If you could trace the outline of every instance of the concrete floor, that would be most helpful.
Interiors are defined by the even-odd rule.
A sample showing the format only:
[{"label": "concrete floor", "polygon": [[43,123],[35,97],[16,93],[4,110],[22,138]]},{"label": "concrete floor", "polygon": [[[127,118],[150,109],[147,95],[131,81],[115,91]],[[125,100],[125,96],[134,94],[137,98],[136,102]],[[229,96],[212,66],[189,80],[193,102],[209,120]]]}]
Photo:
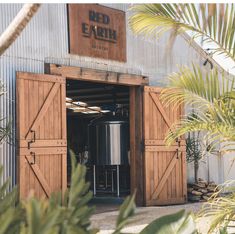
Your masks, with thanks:
[{"label": "concrete floor", "polygon": [[[138,233],[148,224],[155,219],[164,215],[176,212],[182,209],[185,209],[194,213],[197,213],[200,209],[203,203],[191,203],[183,205],[166,206],[144,207],[137,207],[134,217],[130,218],[130,222],[124,230],[123,228],[123,232],[130,233]],[[107,205],[103,206],[98,204],[96,214],[92,216],[92,227],[96,227],[100,230],[99,234],[108,234],[112,233],[115,227],[115,224],[118,213],[118,205]],[[207,233],[209,220],[204,218],[200,220],[197,225],[202,234]]]}]

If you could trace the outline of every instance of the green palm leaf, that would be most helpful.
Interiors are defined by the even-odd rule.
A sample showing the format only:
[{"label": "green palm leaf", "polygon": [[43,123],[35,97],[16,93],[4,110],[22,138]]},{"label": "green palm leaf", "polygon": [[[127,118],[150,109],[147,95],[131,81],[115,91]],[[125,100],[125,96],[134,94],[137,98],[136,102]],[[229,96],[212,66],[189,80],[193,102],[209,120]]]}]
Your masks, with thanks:
[{"label": "green palm leaf", "polygon": [[[4,140],[8,139],[6,138],[10,136],[11,128],[11,124],[9,123],[7,123],[4,127],[2,123],[4,119],[5,118],[1,118],[0,121],[0,145],[3,141]],[[5,88],[2,82],[0,80],[0,97],[6,93]]]},{"label": "green palm leaf", "polygon": [[215,43],[217,47],[213,49],[213,53],[222,54],[235,60],[235,39],[234,35],[235,21],[235,14],[233,4],[142,4],[140,5],[136,5],[131,9],[134,13],[129,20],[132,30],[136,33],[141,33],[147,36],[154,35],[160,35],[166,31],[173,30],[175,35],[181,34],[185,32],[193,32],[193,38],[199,37],[203,37],[203,41]]},{"label": "green palm leaf", "polygon": [[167,105],[174,103],[174,104],[178,106],[184,103],[192,105],[197,105],[198,109],[206,107],[213,106],[215,101],[219,99],[224,98],[229,94],[232,95],[235,82],[235,79],[231,76],[229,77],[224,74],[219,74],[216,68],[208,73],[202,71],[200,67],[193,65],[192,69],[186,66],[182,66],[179,70],[179,72],[172,73],[169,77],[169,84],[167,88],[163,90],[161,96],[161,100]]},{"label": "green palm leaf", "polygon": [[195,224],[192,216],[190,213],[186,213],[185,210],[182,210],[178,212],[173,214],[163,216],[157,219],[152,222],[139,233],[142,234],[151,234],[149,233],[156,234],[192,234],[197,233],[196,230]]},{"label": "green palm leaf", "polygon": [[[212,195],[208,202],[203,205],[202,210],[198,213],[198,218],[210,217],[211,224],[208,233],[218,233],[215,231],[217,231],[222,228],[225,230],[229,230],[226,228],[230,227],[230,228],[229,232],[220,232],[223,233],[234,233],[235,229],[235,227],[233,223],[235,219],[235,212],[234,214],[235,206],[235,200],[234,185],[234,181],[228,181],[226,182],[220,186],[220,191]],[[224,190],[232,192],[227,196],[223,197],[218,196],[219,193],[223,191]]]},{"label": "green palm leaf", "polygon": [[[185,134],[189,132],[193,132],[204,131],[206,132],[205,138],[208,140],[208,144],[210,144],[212,148],[219,142],[235,141],[235,127],[226,123],[223,122],[213,121],[213,119],[209,117],[202,118],[197,116],[198,117],[187,118],[183,119],[180,123],[173,125],[172,129],[171,130],[168,134],[166,138],[166,142],[168,146],[169,145],[172,144],[175,140],[176,139]],[[231,143],[230,147],[235,144]],[[224,150],[226,149],[222,149],[220,150]]]},{"label": "green palm leaf", "polygon": [[[184,102],[189,108],[197,109],[194,117],[185,117],[181,122],[174,124],[166,138],[166,142],[169,146],[175,139],[186,133],[190,132],[205,131],[206,135],[205,136],[210,144],[214,145],[219,142],[226,146],[230,146],[227,148],[231,148],[231,142],[235,141],[235,103],[233,99],[234,91],[233,92],[234,84],[234,77],[228,77],[224,74],[219,75],[219,73],[215,70],[208,73],[203,73],[199,67],[193,65],[192,69],[185,67],[181,67],[179,72],[170,75],[169,87],[163,89],[160,97],[164,104],[167,105],[174,104],[176,108]],[[223,144],[227,141],[230,144]],[[221,149],[225,150],[226,147]]]},{"label": "green palm leaf", "polygon": [[5,92],[3,83],[0,81],[0,96],[4,94]]}]

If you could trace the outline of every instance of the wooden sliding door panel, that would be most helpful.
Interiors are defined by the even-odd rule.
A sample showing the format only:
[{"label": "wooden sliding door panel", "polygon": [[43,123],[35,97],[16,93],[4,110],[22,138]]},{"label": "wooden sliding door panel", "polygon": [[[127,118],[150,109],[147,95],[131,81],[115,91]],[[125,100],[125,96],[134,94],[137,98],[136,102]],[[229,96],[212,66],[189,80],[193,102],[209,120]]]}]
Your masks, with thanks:
[{"label": "wooden sliding door panel", "polygon": [[66,188],[66,153],[67,149],[66,128],[65,87],[65,78],[58,76],[17,72],[17,79],[17,138],[19,147],[18,152],[18,161],[19,165],[18,170],[19,185],[21,198],[25,198],[31,194],[41,198],[48,197],[53,193],[60,191],[64,192]]},{"label": "wooden sliding door panel", "polygon": [[172,106],[164,107],[159,97],[162,88],[145,86],[143,97],[143,106],[144,140],[144,177],[145,183],[144,187],[145,193],[145,205],[152,205],[177,204],[186,202],[186,183],[187,177],[186,179],[185,143],[184,138],[180,139],[171,146],[167,147],[165,144],[164,140],[169,129],[173,123],[179,120],[183,112],[183,107],[175,110]]}]

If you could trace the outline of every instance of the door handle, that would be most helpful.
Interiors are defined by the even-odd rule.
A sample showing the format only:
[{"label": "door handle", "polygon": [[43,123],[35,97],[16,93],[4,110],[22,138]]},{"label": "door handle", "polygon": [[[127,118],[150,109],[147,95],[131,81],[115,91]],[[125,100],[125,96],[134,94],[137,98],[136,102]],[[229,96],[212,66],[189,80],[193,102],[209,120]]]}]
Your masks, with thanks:
[{"label": "door handle", "polygon": [[28,142],[28,149],[30,149],[30,144],[34,143],[36,140],[36,134],[35,130],[30,130],[31,133],[33,133],[33,139],[32,140]]},{"label": "door handle", "polygon": [[[176,148],[177,154],[176,158],[179,159],[179,153],[181,154],[180,148],[181,147],[181,143],[180,145],[181,141],[180,138],[177,138],[176,140],[177,146],[177,150]],[[180,152],[179,152],[179,151],[180,151]]]}]

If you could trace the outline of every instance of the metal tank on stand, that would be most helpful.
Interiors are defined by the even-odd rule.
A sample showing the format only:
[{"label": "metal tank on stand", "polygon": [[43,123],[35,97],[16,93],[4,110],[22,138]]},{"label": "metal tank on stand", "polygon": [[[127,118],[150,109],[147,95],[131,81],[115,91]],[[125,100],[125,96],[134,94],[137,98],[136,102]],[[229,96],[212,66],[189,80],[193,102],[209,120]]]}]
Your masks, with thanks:
[{"label": "metal tank on stand", "polygon": [[[119,197],[120,193],[119,172],[119,165],[129,165],[129,156],[128,158],[129,150],[129,122],[128,117],[122,114],[117,111],[112,115],[107,115],[99,117],[91,121],[88,127],[89,128],[88,141],[89,154],[90,162],[93,166],[93,183],[94,197],[96,194],[96,166],[116,166],[117,190],[117,196]],[[107,187],[107,171],[105,171],[105,182]],[[112,173],[112,192],[113,190],[113,171]]]}]

